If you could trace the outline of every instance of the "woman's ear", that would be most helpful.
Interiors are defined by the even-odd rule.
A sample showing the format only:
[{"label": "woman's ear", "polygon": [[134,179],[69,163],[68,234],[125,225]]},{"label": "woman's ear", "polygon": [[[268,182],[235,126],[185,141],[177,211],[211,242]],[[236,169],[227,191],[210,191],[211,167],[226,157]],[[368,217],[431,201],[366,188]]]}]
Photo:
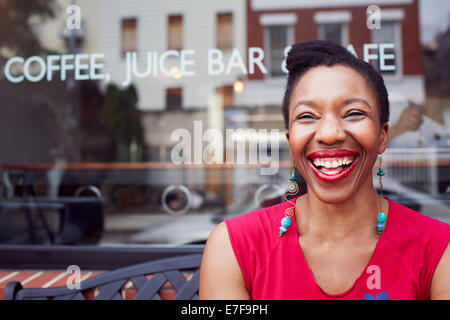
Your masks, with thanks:
[{"label": "woman's ear", "polygon": [[379,155],[380,154],[385,153],[383,152],[387,149],[388,143],[388,136],[389,126],[387,122],[386,122],[382,125],[380,135],[380,143],[377,151]]},{"label": "woman's ear", "polygon": [[[288,145],[289,143],[289,137],[290,139],[289,132],[290,131],[286,131],[285,134],[286,138],[288,142]],[[292,154],[292,150],[291,152],[290,144],[289,147],[289,151],[291,158],[292,159],[293,159]]]}]

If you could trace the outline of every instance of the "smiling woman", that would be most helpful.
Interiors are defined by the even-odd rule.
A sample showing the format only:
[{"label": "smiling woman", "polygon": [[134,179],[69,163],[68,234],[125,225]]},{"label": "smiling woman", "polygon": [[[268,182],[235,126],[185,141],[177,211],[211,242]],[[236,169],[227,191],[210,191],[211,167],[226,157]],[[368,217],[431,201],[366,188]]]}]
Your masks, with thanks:
[{"label": "smiling woman", "polygon": [[[283,109],[290,151],[295,168],[300,172],[307,184],[308,193],[272,207],[260,209],[225,221],[212,232],[205,247],[200,277],[200,298],[205,299],[450,299],[450,225],[425,216],[376,193],[372,182],[372,171],[377,158],[387,149],[388,137],[389,101],[383,79],[371,65],[360,60],[341,46],[325,41],[310,41],[292,46],[286,61],[289,72],[283,105]],[[384,172],[379,168],[380,182]]]}]

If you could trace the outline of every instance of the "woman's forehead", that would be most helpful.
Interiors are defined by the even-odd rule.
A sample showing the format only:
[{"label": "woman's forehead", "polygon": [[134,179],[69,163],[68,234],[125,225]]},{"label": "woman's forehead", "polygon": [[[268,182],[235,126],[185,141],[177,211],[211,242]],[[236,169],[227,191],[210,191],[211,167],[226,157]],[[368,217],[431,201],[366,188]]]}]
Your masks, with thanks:
[{"label": "woman's forehead", "polygon": [[364,77],[360,73],[349,67],[341,65],[336,65],[331,67],[325,66],[321,66],[315,67],[307,71],[298,81],[294,89],[291,101],[291,105],[296,105],[299,100],[321,102],[319,101],[329,102],[337,100],[346,100],[356,98],[360,98],[366,100],[373,106],[376,102],[376,96]]}]

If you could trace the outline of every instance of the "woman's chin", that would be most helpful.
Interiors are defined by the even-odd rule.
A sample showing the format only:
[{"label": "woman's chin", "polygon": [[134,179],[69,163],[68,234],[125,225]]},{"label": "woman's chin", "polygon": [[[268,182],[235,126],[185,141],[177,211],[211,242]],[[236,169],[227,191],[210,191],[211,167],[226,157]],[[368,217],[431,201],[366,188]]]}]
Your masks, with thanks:
[{"label": "woman's chin", "polygon": [[344,202],[350,198],[351,198],[354,193],[353,190],[349,190],[352,188],[347,188],[343,189],[342,187],[338,188],[334,188],[330,187],[317,189],[318,188],[312,188],[308,187],[308,192],[314,193],[315,197],[322,202],[328,204],[338,204]]}]

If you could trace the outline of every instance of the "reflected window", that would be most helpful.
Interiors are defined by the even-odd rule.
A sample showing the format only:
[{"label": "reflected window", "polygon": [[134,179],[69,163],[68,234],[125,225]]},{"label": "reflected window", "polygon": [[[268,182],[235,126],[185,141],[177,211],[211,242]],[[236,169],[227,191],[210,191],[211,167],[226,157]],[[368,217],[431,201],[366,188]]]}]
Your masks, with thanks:
[{"label": "reflected window", "polygon": [[338,44],[343,45],[344,45],[344,41],[343,37],[344,27],[342,24],[336,23],[332,23],[328,24],[323,24],[319,26],[319,38],[323,40],[332,41]]},{"label": "reflected window", "polygon": [[231,86],[223,86],[220,88],[220,92],[222,99],[224,108],[225,107],[232,107],[235,105],[234,102],[234,88],[231,84]]},{"label": "reflected window", "polygon": [[123,19],[122,22],[121,26],[122,32],[122,42],[121,53],[122,57],[125,57],[126,53],[126,52],[130,52],[137,51],[137,22],[136,18],[132,18],[130,19]]},{"label": "reflected window", "polygon": [[284,59],[284,49],[288,44],[288,26],[284,25],[277,25],[267,27],[267,38],[269,51],[268,53],[269,57],[270,75],[273,76],[283,76],[285,75],[281,68],[282,63]]},{"label": "reflected window", "polygon": [[183,17],[180,15],[172,15],[168,17],[168,49],[171,50],[181,50],[183,47]]},{"label": "reflected window", "polygon": [[348,37],[349,29],[348,25],[352,18],[352,13],[348,10],[342,10],[338,11],[320,11],[314,14],[314,22],[318,25],[318,39],[325,40],[334,42],[345,47],[349,44],[349,35]]},{"label": "reflected window", "polygon": [[158,145],[150,145],[146,150],[146,159],[149,161],[160,161],[160,146]]},{"label": "reflected window", "polygon": [[169,88],[167,89],[166,90],[166,109],[169,110],[181,110],[182,108],[182,88]]},{"label": "reflected window", "polygon": [[[383,52],[387,55],[393,55],[398,58],[400,52],[396,52],[396,48],[399,48],[400,42],[398,39],[397,30],[398,22],[383,22],[380,29],[374,29],[372,35],[372,42],[379,44],[393,44],[394,48],[385,48]],[[395,66],[395,70],[386,70],[386,67],[382,69],[380,65],[381,59],[379,59],[376,61],[372,62],[375,68],[379,71],[385,74],[395,74],[398,67],[398,62],[395,58],[393,59],[385,59],[383,63],[387,66]]]},{"label": "reflected window", "polygon": [[233,49],[233,34],[232,13],[221,13],[217,15],[217,48],[222,50]]}]

